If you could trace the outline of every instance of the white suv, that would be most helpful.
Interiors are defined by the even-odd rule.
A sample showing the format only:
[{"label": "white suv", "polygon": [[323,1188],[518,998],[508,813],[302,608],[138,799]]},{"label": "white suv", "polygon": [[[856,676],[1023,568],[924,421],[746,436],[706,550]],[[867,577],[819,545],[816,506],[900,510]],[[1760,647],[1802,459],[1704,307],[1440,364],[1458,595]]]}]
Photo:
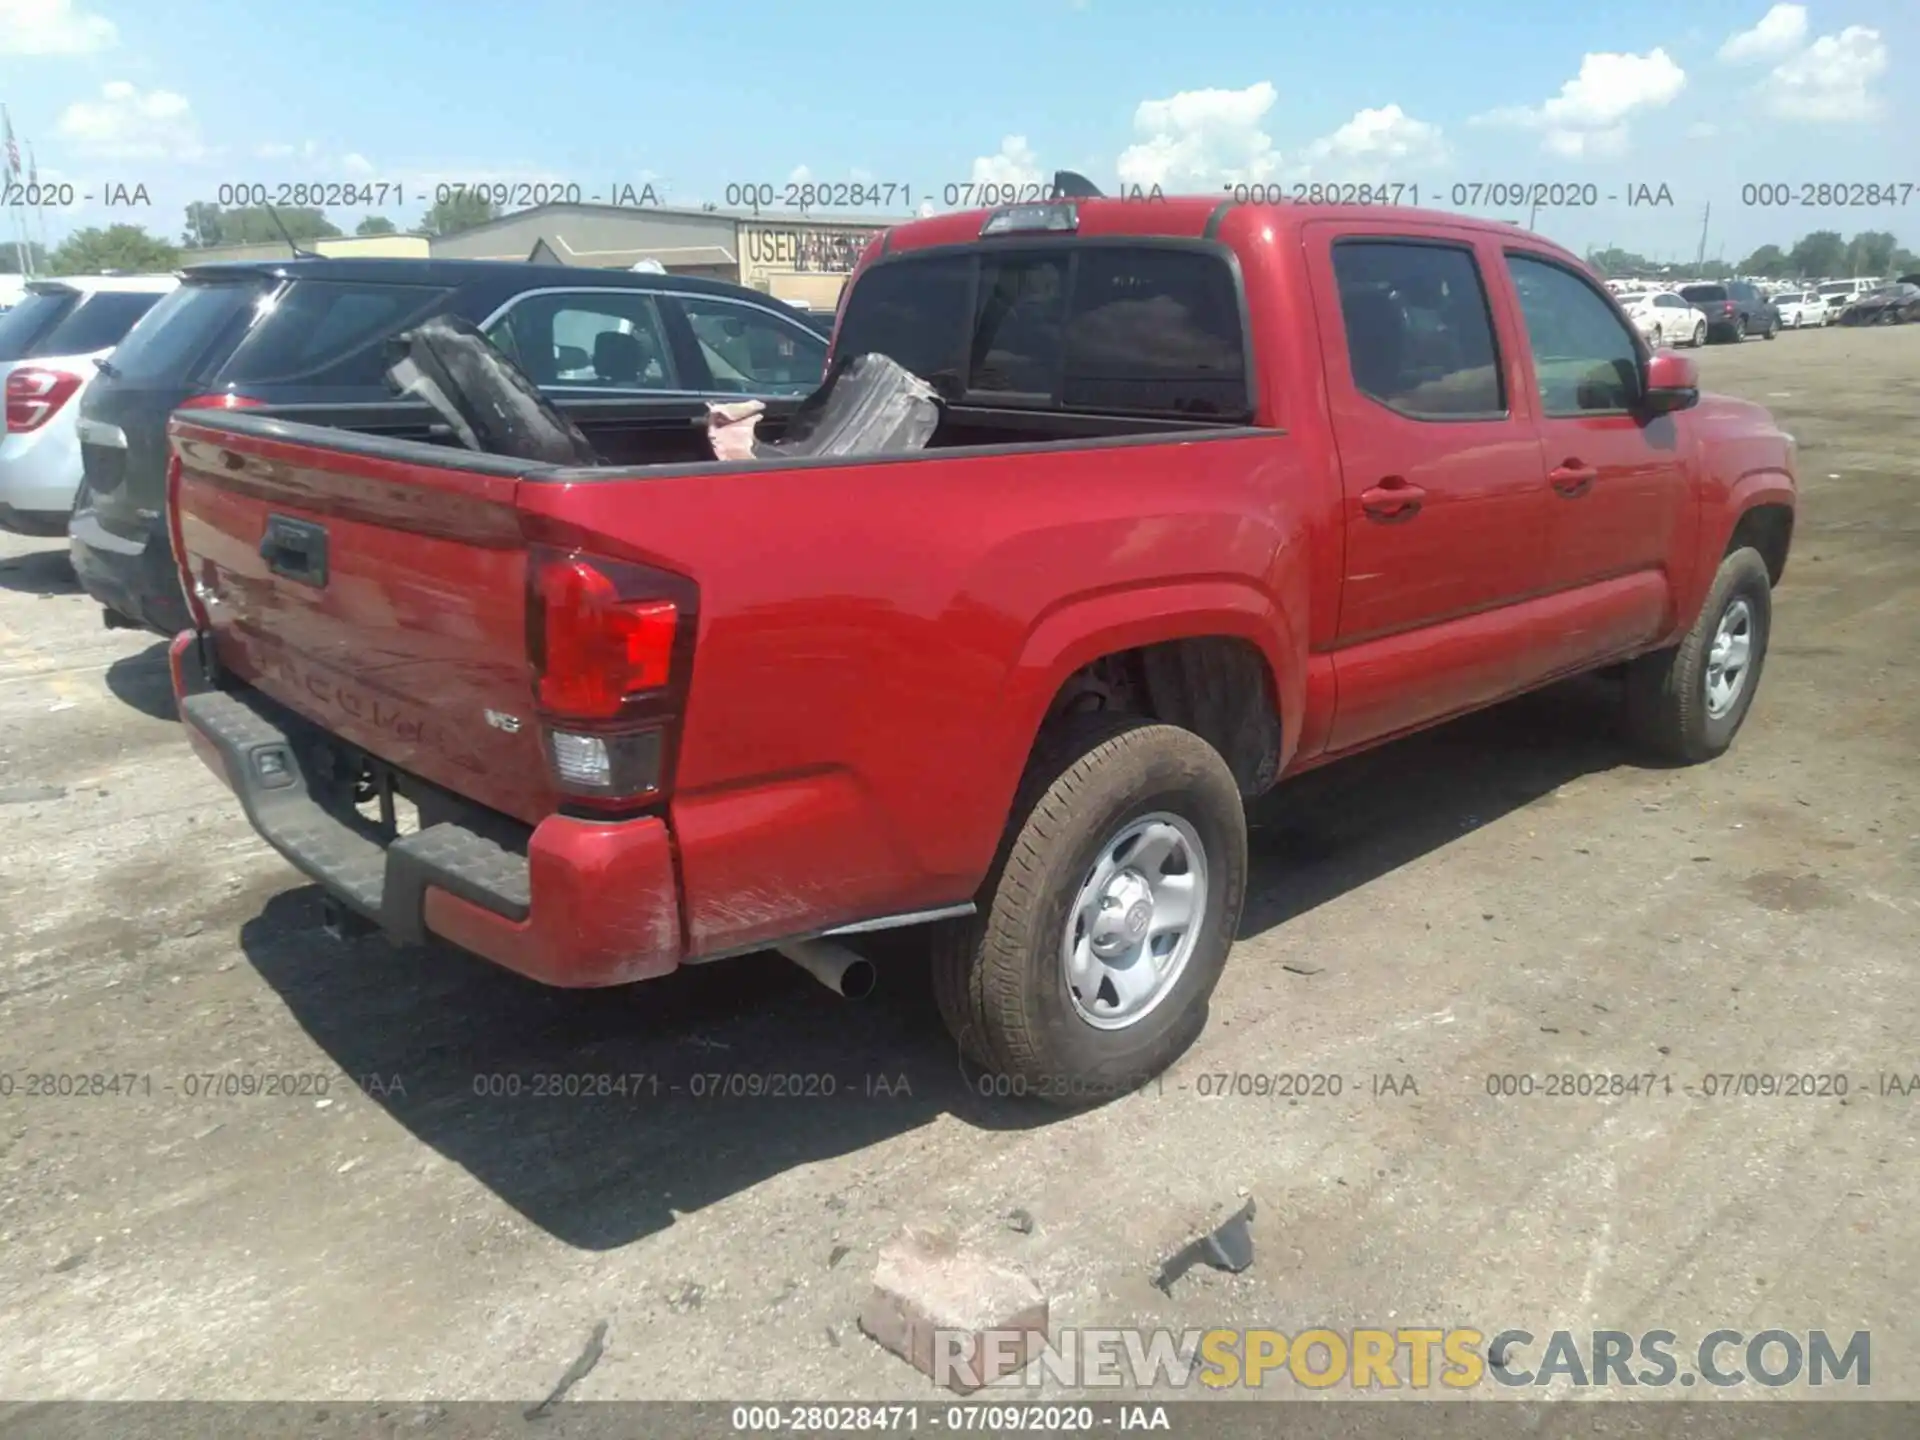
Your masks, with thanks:
[{"label": "white suv", "polygon": [[81,395],[97,371],[96,361],[105,360],[139,319],[180,282],[173,276],[105,276],[31,280],[20,302],[0,316],[0,384],[4,385],[6,427],[0,438],[0,528],[37,536],[65,535],[83,467],[75,424]]}]

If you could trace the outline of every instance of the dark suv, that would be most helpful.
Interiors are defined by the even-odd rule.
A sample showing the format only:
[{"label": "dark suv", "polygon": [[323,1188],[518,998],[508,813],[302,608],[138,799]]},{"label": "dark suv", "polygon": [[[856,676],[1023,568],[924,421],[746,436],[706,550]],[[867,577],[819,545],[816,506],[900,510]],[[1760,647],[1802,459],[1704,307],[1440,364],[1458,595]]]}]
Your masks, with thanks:
[{"label": "dark suv", "polygon": [[747,396],[797,401],[823,378],[827,339],[784,304],[743,286],[686,277],[494,261],[313,258],[198,266],[129,333],[87,391],[78,420],[84,471],[70,527],[74,569],[111,626],[145,627],[170,635],[188,625],[165,518],[169,415],[177,408],[273,408],[289,417],[409,438],[437,438],[445,429],[422,400],[396,398],[386,379],[387,341],[433,315],[454,314],[480,325],[565,410],[595,414],[617,404],[640,425],[678,426],[691,435],[708,399]]},{"label": "dark suv", "polygon": [[1683,286],[1679,293],[1687,302],[1707,315],[1709,341],[1738,340],[1756,334],[1768,340],[1774,339],[1782,326],[1778,308],[1752,284],[1740,280],[1722,283],[1705,283]]}]

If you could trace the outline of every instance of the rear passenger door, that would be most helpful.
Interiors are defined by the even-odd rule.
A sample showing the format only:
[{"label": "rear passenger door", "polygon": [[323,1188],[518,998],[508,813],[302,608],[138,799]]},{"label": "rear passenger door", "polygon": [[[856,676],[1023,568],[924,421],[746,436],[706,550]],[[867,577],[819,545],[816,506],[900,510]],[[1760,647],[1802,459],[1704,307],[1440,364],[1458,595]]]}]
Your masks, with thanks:
[{"label": "rear passenger door", "polygon": [[1546,611],[1528,656],[1525,682],[1605,657],[1655,638],[1664,627],[1673,596],[1672,569],[1678,562],[1680,528],[1690,516],[1691,462],[1680,438],[1689,416],[1648,414],[1641,403],[1645,349],[1592,280],[1555,255],[1510,246],[1506,259],[1525,328],[1549,497],[1548,555],[1552,588],[1572,593]]},{"label": "rear passenger door", "polygon": [[1398,236],[1390,226],[1322,223],[1305,227],[1329,403],[1342,468],[1344,565],[1335,659],[1339,697],[1328,748],[1340,751],[1498,698],[1515,687],[1524,598],[1545,584],[1546,494],[1531,406],[1500,339],[1486,276],[1500,256],[1469,232]]}]

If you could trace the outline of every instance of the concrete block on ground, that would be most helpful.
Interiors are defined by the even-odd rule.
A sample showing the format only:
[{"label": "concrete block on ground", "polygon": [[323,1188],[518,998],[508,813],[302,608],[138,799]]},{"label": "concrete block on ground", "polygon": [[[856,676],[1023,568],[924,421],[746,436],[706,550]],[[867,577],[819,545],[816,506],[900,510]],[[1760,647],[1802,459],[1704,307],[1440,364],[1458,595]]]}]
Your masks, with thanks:
[{"label": "concrete block on ground", "polygon": [[1049,1301],[1032,1280],[1018,1271],[963,1248],[951,1232],[914,1226],[882,1248],[876,1265],[873,1288],[859,1316],[860,1328],[879,1344],[898,1355],[943,1386],[964,1395],[1024,1367],[1046,1341]]}]

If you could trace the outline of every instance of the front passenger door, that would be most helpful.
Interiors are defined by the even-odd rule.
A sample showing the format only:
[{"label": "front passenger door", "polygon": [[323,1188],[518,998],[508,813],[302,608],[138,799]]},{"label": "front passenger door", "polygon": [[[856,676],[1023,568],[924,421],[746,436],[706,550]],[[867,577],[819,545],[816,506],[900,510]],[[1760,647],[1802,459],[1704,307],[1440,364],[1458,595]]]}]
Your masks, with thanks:
[{"label": "front passenger door", "polygon": [[1642,366],[1647,351],[1593,282],[1556,256],[1510,248],[1506,260],[1527,333],[1550,511],[1547,551],[1549,584],[1564,596],[1542,609],[1529,653],[1527,682],[1625,651],[1657,637],[1667,623],[1685,528],[1691,523],[1691,459],[1680,439],[1686,415],[1647,415],[1641,404]]}]

